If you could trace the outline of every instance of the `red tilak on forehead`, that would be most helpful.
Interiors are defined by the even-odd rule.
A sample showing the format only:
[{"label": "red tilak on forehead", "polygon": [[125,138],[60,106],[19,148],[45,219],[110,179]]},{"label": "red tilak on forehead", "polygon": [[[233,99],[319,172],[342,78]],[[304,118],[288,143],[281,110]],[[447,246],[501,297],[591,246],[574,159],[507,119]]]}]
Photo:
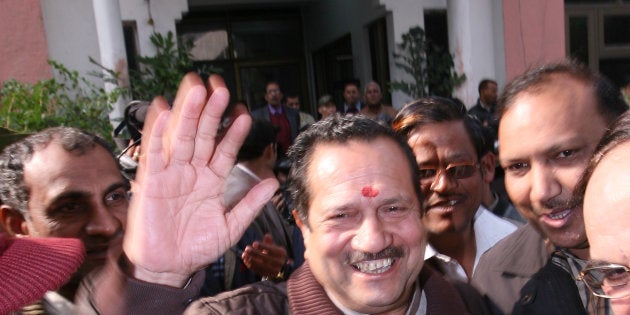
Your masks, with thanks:
[{"label": "red tilak on forehead", "polygon": [[374,188],[371,186],[366,186],[362,188],[361,192],[364,197],[374,197],[378,196],[379,192],[378,189]]}]

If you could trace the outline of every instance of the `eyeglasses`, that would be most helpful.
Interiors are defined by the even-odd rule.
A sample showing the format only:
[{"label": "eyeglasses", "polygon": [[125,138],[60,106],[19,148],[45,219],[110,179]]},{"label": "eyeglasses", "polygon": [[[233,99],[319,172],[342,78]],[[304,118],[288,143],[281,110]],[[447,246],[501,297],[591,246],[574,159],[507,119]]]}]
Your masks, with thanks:
[{"label": "eyeglasses", "polygon": [[461,162],[447,165],[446,168],[419,168],[419,175],[421,184],[432,184],[440,175],[443,172],[448,176],[453,179],[463,179],[471,177],[475,172],[476,170],[480,168],[479,163],[475,162]]},{"label": "eyeglasses", "polygon": [[630,268],[626,266],[622,265],[598,261],[594,261],[586,265],[580,272],[577,279],[584,282],[591,292],[596,296],[611,299],[617,299],[630,296]]}]

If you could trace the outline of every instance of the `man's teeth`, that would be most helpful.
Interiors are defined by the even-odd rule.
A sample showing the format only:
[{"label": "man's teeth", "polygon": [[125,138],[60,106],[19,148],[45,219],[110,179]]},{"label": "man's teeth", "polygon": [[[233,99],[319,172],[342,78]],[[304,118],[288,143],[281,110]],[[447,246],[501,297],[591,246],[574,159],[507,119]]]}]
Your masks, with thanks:
[{"label": "man's teeth", "polygon": [[452,206],[456,204],[458,202],[456,200],[452,200],[447,203],[451,206]]},{"label": "man's teeth", "polygon": [[570,214],[571,210],[569,209],[563,211],[549,214],[548,216],[552,219],[554,220],[558,220],[562,219],[566,217]]},{"label": "man's teeth", "polygon": [[378,260],[370,261],[366,261],[357,263],[353,265],[356,269],[362,272],[367,273],[371,273],[375,274],[382,273],[390,269],[391,265],[393,264],[394,260],[393,258],[386,258]]}]

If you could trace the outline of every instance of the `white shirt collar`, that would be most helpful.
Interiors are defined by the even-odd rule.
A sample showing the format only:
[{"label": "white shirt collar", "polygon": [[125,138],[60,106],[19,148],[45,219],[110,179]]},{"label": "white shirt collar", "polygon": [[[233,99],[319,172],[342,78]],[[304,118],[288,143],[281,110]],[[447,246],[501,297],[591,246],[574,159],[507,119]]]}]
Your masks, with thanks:
[{"label": "white shirt collar", "polygon": [[[473,274],[482,254],[492,247],[499,241],[517,229],[517,226],[506,220],[495,215],[484,207],[480,206],[475,214],[473,225],[477,250],[475,255],[475,259],[473,267]],[[438,260],[443,272],[448,276],[465,282],[469,281],[463,267],[454,259],[446,255],[440,253],[428,243],[425,252],[425,260],[435,256]]]}]

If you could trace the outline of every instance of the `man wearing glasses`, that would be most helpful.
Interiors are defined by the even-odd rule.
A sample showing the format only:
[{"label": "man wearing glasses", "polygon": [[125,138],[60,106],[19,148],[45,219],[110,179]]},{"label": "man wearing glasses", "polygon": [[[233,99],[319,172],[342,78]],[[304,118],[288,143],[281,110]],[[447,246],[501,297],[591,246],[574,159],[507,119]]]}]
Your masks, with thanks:
[{"label": "man wearing glasses", "polygon": [[[520,213],[529,223],[485,253],[473,283],[507,314],[609,314],[608,303],[592,296],[579,278],[579,271],[584,267],[589,256],[589,243],[586,237],[581,205],[572,198],[577,183],[600,139],[611,122],[627,109],[616,88],[607,81],[583,66],[571,63],[558,63],[535,68],[516,78],[506,86],[499,100],[500,123],[499,128],[499,160],[505,171],[506,189],[513,203]],[[527,232],[536,230],[553,246],[551,258],[544,265],[539,262],[549,256],[531,249],[542,246],[542,238],[537,245],[534,237],[526,237]]]},{"label": "man wearing glasses", "polygon": [[436,265],[448,277],[468,282],[472,276],[481,255],[496,243],[516,229],[515,225],[493,214],[482,206],[483,186],[493,180],[495,165],[494,154],[488,154],[481,123],[466,114],[466,108],[448,99],[437,97],[429,97],[405,105],[394,120],[393,125],[395,131],[406,138],[415,155],[419,171],[420,182],[423,198],[424,223],[428,231],[429,245],[424,257]]},{"label": "man wearing glasses", "polygon": [[594,154],[576,191],[577,198],[583,197],[584,216],[586,231],[590,245],[590,254],[591,260],[581,272],[580,277],[588,287],[594,295],[610,299],[610,303],[616,314],[630,314],[630,269],[628,265],[630,261],[630,233],[628,227],[630,220],[630,190],[628,184],[628,176],[630,172],[630,166],[627,162],[630,157],[630,113],[627,112],[615,123],[602,139],[595,154]]},{"label": "man wearing glasses", "polygon": [[278,128],[277,138],[279,158],[284,157],[287,149],[293,142],[299,131],[300,125],[300,116],[298,111],[282,104],[283,95],[278,82],[271,81],[266,84],[265,97],[266,105],[256,110],[251,113],[252,118],[268,121]]}]

